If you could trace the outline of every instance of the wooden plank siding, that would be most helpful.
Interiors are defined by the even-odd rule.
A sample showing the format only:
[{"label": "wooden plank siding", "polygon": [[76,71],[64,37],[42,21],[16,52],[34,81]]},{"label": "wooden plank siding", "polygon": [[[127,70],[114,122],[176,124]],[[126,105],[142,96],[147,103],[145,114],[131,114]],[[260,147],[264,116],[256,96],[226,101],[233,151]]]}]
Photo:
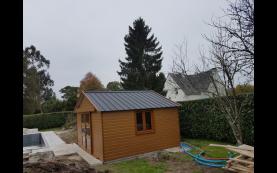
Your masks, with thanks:
[{"label": "wooden plank siding", "polygon": [[77,119],[77,133],[78,145],[82,148],[83,148],[82,143],[81,128],[81,113],[77,113],[76,117]]},{"label": "wooden plank siding", "polygon": [[178,107],[168,108],[152,109],[153,113],[153,122],[154,132],[145,134],[136,134],[136,120],[135,111],[124,111],[102,112],[97,111],[92,103],[91,103],[85,95],[80,101],[78,105],[75,109],[77,113],[77,133],[79,146],[85,150],[85,148],[82,144],[81,127],[81,114],[85,112],[91,112],[91,122],[92,126],[91,130],[92,138],[92,155],[97,158],[103,161],[108,161],[130,156],[136,155],[167,148],[179,146],[180,140],[179,117]]},{"label": "wooden plank siding", "polygon": [[81,100],[79,105],[75,110],[75,112],[81,112],[79,113],[84,112],[92,112],[96,111],[95,107],[93,106],[91,102],[90,102],[86,96],[83,96],[82,100]]},{"label": "wooden plank siding", "polygon": [[81,101],[79,105],[75,110],[77,113],[77,134],[78,144],[82,149],[86,150],[84,146],[82,145],[81,122],[81,114],[85,112],[91,112],[91,122],[92,126],[91,130],[92,138],[92,147],[91,151],[93,152],[92,155],[101,160],[103,160],[103,150],[102,127],[102,119],[101,112],[96,112],[96,110],[95,108],[87,98],[87,97],[84,96]]},{"label": "wooden plank siding", "polygon": [[180,138],[179,123],[179,119],[178,108],[168,108],[164,109],[153,109],[154,117],[154,133],[144,134],[137,135],[135,127],[135,111],[106,112],[102,112],[103,118],[103,132],[104,152],[104,156],[103,160],[107,161],[130,156],[158,150],[173,147],[179,146]]},{"label": "wooden plank siding", "polygon": [[103,146],[102,123],[102,117],[101,112],[94,112],[96,113],[92,113],[92,126],[93,144],[93,155],[98,159],[103,160]]},{"label": "wooden plank siding", "polygon": [[82,144],[82,134],[81,129],[82,131],[81,124],[81,114],[85,112],[95,111],[95,109],[91,103],[87,98],[88,97],[83,96],[81,101],[80,102],[79,106],[75,109],[75,112],[77,112],[77,134],[78,144],[81,148],[85,150],[85,148]]}]

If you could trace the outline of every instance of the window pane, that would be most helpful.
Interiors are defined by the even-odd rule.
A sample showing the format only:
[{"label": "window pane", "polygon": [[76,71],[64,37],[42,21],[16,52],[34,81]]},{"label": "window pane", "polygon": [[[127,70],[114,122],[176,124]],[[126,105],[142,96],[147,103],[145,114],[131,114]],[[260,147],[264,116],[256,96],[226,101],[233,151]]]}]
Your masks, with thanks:
[{"label": "window pane", "polygon": [[81,122],[84,123],[89,123],[89,114],[85,113],[87,114],[82,114],[81,117]]},{"label": "window pane", "polygon": [[137,130],[139,131],[143,130],[143,125],[142,112],[137,112],[136,115],[136,124],[137,122],[136,127],[137,125]]},{"label": "window pane", "polygon": [[84,123],[85,122],[84,115],[83,113],[81,116],[81,122]]},{"label": "window pane", "polygon": [[86,114],[85,117],[86,117],[85,120],[86,123],[89,123],[89,114]]},{"label": "window pane", "polygon": [[147,130],[152,129],[151,118],[151,112],[145,112],[146,128]]},{"label": "window pane", "polygon": [[87,122],[87,114],[82,114],[81,117],[81,122],[83,123]]}]

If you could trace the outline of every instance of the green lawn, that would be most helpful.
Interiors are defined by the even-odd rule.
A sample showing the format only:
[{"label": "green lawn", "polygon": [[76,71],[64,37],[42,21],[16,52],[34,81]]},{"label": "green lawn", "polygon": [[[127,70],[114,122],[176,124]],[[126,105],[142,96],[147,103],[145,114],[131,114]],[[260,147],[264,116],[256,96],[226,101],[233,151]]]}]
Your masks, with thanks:
[{"label": "green lawn", "polygon": [[[117,163],[113,163],[96,166],[96,170],[104,172],[108,170],[115,173],[162,173],[167,172],[179,172],[184,170],[190,173],[200,173],[204,170],[208,170],[214,173],[221,173],[225,171],[219,168],[213,168],[205,167],[199,168],[198,166],[189,155],[182,153],[159,152],[158,156],[158,160],[154,161],[149,158],[143,158],[131,160],[123,161]],[[220,158],[224,157],[228,157],[228,150],[222,147],[212,147],[207,145],[212,143],[217,144],[228,144],[224,143],[215,141],[198,139],[184,139],[183,141],[187,143],[198,147],[206,151],[206,157]]]},{"label": "green lawn", "polygon": [[109,170],[116,173],[162,173],[166,171],[166,165],[163,163],[162,162],[157,164],[151,164],[145,159],[135,159],[133,160],[123,161],[119,163],[107,164],[108,165],[98,166],[97,169],[105,172],[105,170]]},{"label": "green lawn", "polygon": [[[184,139],[183,141],[187,143],[200,148],[205,151],[205,155],[206,157],[217,158],[224,158],[228,157],[228,152],[230,151],[222,147],[218,147],[208,146],[210,144],[219,144],[228,145],[232,145],[232,144],[220,142],[215,141],[211,140],[195,139]],[[192,153],[199,153],[199,151],[192,151]]]}]

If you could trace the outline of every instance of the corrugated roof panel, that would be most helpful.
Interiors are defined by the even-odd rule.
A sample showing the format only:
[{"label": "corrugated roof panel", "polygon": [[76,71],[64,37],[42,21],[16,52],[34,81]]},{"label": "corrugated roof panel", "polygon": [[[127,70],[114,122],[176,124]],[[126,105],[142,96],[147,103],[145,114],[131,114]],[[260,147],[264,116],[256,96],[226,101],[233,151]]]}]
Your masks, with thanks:
[{"label": "corrugated roof panel", "polygon": [[117,96],[112,93],[108,94],[110,95],[110,99],[115,103],[115,106],[117,110],[126,109],[124,108],[128,105],[123,104],[125,103],[121,101]]},{"label": "corrugated roof panel", "polygon": [[142,102],[143,101],[139,100],[135,94],[136,93],[129,93],[127,92],[123,95],[121,95],[125,97],[124,98],[125,101],[129,100],[128,104],[131,108],[132,109],[141,109],[145,108],[145,107]]},{"label": "corrugated roof panel", "polygon": [[143,93],[137,93],[136,92],[128,94],[136,100],[133,101],[137,101],[135,102],[139,103],[139,107],[137,108],[142,109],[143,109],[151,107],[151,103],[147,102],[149,101],[143,97]]},{"label": "corrugated roof panel", "polygon": [[142,93],[141,95],[147,99],[144,99],[148,102],[148,106],[151,107],[156,107],[154,106],[163,107],[163,104],[158,100],[153,97],[153,93]]},{"label": "corrugated roof panel", "polygon": [[145,90],[147,91],[88,91],[84,92],[87,97],[91,100],[91,102],[95,104],[96,108],[100,111],[120,111],[125,110],[146,109],[157,108],[176,107],[180,106],[179,104],[172,101],[153,91]]},{"label": "corrugated roof panel", "polygon": [[123,108],[124,106],[124,109],[128,108],[126,109],[132,109],[133,107],[131,103],[130,105],[131,100],[127,99],[129,98],[122,95],[122,94],[126,94],[124,93],[120,94],[112,93],[111,93],[113,96],[119,100],[120,100],[120,103]]},{"label": "corrugated roof panel", "polygon": [[111,102],[110,103],[110,99],[105,97],[105,94],[101,95],[97,94],[98,98],[99,97],[101,101],[100,103],[102,107],[105,106],[109,109],[106,110],[115,110],[115,108]]}]

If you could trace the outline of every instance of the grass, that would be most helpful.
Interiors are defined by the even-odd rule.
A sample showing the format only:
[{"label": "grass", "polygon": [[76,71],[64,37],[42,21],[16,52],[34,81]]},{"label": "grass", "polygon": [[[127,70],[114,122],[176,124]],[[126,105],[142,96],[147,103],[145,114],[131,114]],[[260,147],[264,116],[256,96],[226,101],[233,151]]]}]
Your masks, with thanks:
[{"label": "grass", "polygon": [[178,152],[174,153],[168,152],[161,152],[159,158],[162,160],[169,160],[181,162],[186,161],[192,161],[193,159],[192,157],[186,154]]},{"label": "grass", "polygon": [[[206,157],[217,158],[224,158],[228,157],[229,150],[226,149],[222,147],[218,147],[208,146],[210,144],[217,144],[230,145],[232,144],[220,142],[211,140],[195,139],[184,139],[184,143],[185,142],[192,145],[200,148],[205,151],[205,155]],[[198,151],[192,150],[194,151],[191,152],[195,154],[198,153],[200,152]]]},{"label": "grass", "polygon": [[100,166],[96,169],[99,170],[103,170],[101,171],[109,170],[116,173],[162,173],[166,171],[166,165],[163,163],[162,162],[157,164],[150,164],[147,160],[143,159],[135,159],[133,160],[123,161],[119,163],[116,163],[105,166]]},{"label": "grass", "polygon": [[[96,166],[96,170],[103,172],[124,173],[155,173],[176,172],[185,171],[191,173],[202,173],[208,171],[215,173],[220,173],[225,172],[224,170],[217,168],[201,167],[193,161],[192,157],[183,153],[172,153],[163,151],[159,153],[156,159],[148,158],[149,157],[137,159],[124,161],[116,163],[107,164]],[[224,143],[210,140],[194,139],[185,139],[184,142],[198,147],[206,151],[206,157],[218,158],[227,157],[229,152],[225,148],[219,147],[212,147],[207,145],[212,143],[219,144],[228,144]],[[197,153],[198,151],[194,151]]]}]

